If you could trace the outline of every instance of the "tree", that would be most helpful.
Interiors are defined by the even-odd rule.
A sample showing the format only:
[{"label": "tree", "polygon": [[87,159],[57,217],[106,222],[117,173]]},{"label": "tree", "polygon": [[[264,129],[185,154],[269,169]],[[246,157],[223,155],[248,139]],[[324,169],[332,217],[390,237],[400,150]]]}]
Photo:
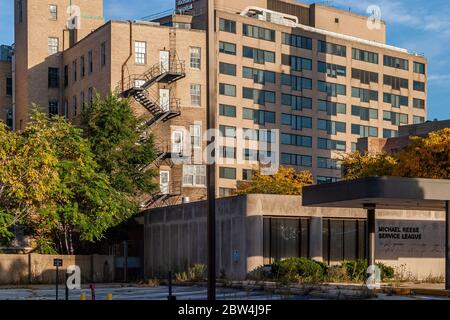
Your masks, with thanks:
[{"label": "tree", "polygon": [[259,170],[255,172],[250,182],[241,183],[236,192],[237,195],[248,194],[254,194],[258,193],[263,194],[273,194],[296,195],[302,195],[302,187],[313,184],[313,177],[310,171],[296,171],[295,169],[286,167],[280,167],[277,173],[273,175],[263,175]]},{"label": "tree", "polygon": [[411,137],[411,143],[400,151],[389,155],[384,153],[378,154],[361,154],[357,152],[350,154],[343,159],[344,173],[344,179],[355,179],[373,176],[388,176],[411,177],[441,179],[450,179],[450,127],[445,129],[430,133],[425,137]]},{"label": "tree", "polygon": [[2,190],[0,197],[0,211],[5,218],[0,219],[0,228],[4,235],[11,236],[10,226],[18,224],[25,225],[35,240],[39,251],[47,253],[74,253],[78,240],[92,241],[99,240],[108,229],[127,219],[137,212],[137,206],[130,201],[125,193],[116,190],[109,181],[109,176],[102,172],[95,161],[88,141],[83,137],[82,132],[60,117],[49,118],[35,109],[32,113],[29,125],[20,133],[6,133],[5,129],[0,129],[0,135],[11,138],[10,142],[0,144],[0,183]]},{"label": "tree", "polygon": [[121,99],[111,94],[103,100],[97,96],[91,108],[84,114],[83,125],[87,137],[91,144],[95,159],[100,166],[101,170],[109,176],[114,187],[119,190],[133,196],[152,192],[156,189],[155,180],[156,172],[152,170],[142,170],[155,160],[157,154],[153,140],[153,136],[146,129],[140,125],[140,120],[134,114],[127,99]]}]

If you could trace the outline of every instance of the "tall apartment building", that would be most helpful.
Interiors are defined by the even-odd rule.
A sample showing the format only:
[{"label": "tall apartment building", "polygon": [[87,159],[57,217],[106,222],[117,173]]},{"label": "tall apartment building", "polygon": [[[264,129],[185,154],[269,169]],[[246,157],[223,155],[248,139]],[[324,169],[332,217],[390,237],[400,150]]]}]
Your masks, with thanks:
[{"label": "tall apartment building", "polygon": [[[383,21],[369,26],[367,17],[317,4],[307,5],[289,0],[177,0],[174,14],[147,21],[103,21],[102,0],[85,1],[15,0],[15,127],[19,130],[25,126],[30,103],[35,102],[51,114],[58,113],[76,121],[83,110],[88,107],[95,92],[105,95],[112,91],[130,98],[136,111],[154,133],[160,153],[154,164],[160,171],[160,192],[148,199],[142,206],[151,206],[180,202],[183,197],[201,201],[206,195],[206,169],[201,154],[207,143],[203,137],[206,128],[207,104],[215,111],[214,121],[222,136],[217,140],[219,161],[216,165],[217,196],[226,196],[236,187],[238,181],[250,179],[253,171],[267,151],[258,150],[260,142],[270,142],[276,135],[265,130],[279,129],[279,155],[275,155],[280,164],[310,170],[318,183],[338,180],[341,174],[338,156],[355,148],[359,137],[395,137],[399,125],[426,121],[426,58],[386,44],[386,27]],[[80,6],[79,29],[68,29],[66,12],[74,10]]]}]

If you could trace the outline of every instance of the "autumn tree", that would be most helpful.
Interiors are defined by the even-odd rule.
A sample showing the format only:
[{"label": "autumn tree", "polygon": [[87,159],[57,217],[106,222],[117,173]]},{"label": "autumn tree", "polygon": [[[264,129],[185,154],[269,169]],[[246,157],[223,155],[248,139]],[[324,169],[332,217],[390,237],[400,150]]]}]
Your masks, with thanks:
[{"label": "autumn tree", "polygon": [[295,195],[302,195],[302,187],[313,184],[313,177],[310,171],[296,171],[295,169],[288,167],[280,167],[277,173],[273,175],[263,175],[260,170],[256,170],[250,182],[241,182],[240,185],[235,193],[239,195],[246,194],[272,194]]},{"label": "autumn tree", "polygon": [[344,176],[346,180],[351,180],[368,177],[377,176],[389,176],[393,175],[394,170],[397,164],[397,160],[393,157],[383,153],[379,154],[363,154],[357,151],[344,157],[342,162],[342,166],[344,170]]}]

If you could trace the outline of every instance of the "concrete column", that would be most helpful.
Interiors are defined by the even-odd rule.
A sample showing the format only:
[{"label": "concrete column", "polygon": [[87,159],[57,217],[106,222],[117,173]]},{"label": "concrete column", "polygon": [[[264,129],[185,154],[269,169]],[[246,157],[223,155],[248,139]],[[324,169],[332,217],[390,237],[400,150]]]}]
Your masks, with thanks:
[{"label": "concrete column", "polygon": [[375,265],[375,247],[376,243],[375,234],[375,207],[374,205],[372,206],[368,206],[366,207],[367,211],[368,227],[368,265],[370,266]]},{"label": "concrete column", "polygon": [[446,236],[445,243],[445,288],[446,290],[450,290],[450,200],[446,201],[446,213],[445,238]]},{"label": "concrete column", "polygon": [[309,238],[309,255],[311,259],[318,261],[323,261],[323,221],[322,217],[313,217],[310,219]]}]

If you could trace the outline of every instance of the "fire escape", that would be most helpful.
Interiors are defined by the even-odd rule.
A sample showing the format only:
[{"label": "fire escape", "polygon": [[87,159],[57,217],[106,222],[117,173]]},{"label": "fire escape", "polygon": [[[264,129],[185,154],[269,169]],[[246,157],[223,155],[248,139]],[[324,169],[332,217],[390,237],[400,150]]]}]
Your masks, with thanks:
[{"label": "fire escape", "polygon": [[[176,29],[172,28],[169,36],[170,46],[167,59],[160,59],[160,62],[154,65],[143,74],[130,76],[119,84],[118,91],[122,97],[132,97],[150,113],[150,117],[146,119],[142,124],[144,128],[150,129],[159,123],[163,123],[180,115],[180,100],[171,96],[171,90],[166,88],[164,92],[159,88],[159,84],[163,84],[165,88],[181,79],[185,78],[185,63],[179,60],[176,51]],[[181,182],[179,187],[175,187],[172,182],[167,186],[160,185],[160,190],[153,194],[141,197],[141,209],[146,209],[161,206],[167,203],[170,198],[181,196]],[[172,153],[170,140],[165,137],[163,142],[155,143],[157,151],[157,156],[153,162],[138,169],[147,170],[153,167],[159,168],[165,160],[170,159]],[[146,140],[146,134],[141,138]]]}]

